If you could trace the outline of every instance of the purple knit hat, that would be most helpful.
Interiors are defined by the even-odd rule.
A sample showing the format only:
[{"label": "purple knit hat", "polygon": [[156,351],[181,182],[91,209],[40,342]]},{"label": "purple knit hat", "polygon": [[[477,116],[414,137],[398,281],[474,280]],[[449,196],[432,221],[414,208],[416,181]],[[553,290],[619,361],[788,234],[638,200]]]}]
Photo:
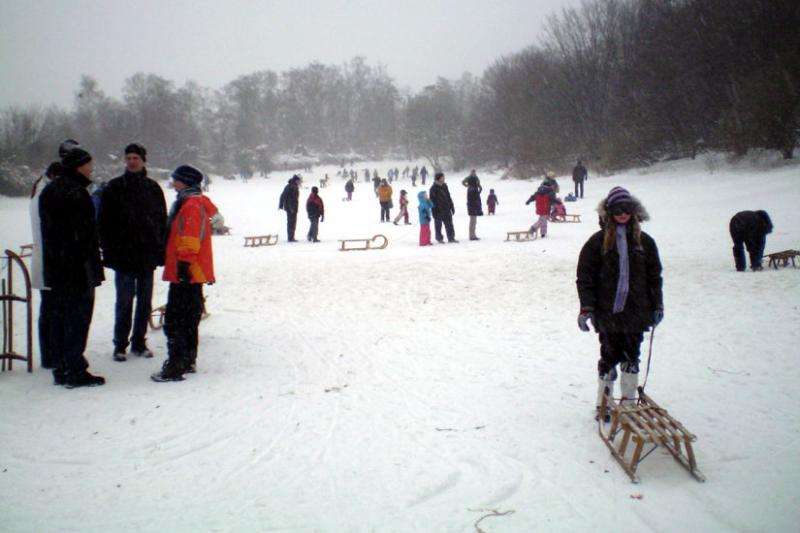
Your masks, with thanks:
[{"label": "purple knit hat", "polygon": [[622,187],[618,186],[611,189],[607,197],[606,201],[606,205],[610,207],[616,203],[631,202],[632,198],[628,190]]}]

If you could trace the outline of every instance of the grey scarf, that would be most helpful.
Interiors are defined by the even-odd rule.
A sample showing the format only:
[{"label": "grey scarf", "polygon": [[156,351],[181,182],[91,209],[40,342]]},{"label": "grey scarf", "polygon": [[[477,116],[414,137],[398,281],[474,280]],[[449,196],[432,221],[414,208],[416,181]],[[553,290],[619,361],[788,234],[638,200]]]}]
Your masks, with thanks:
[{"label": "grey scarf", "polygon": [[617,225],[616,230],[616,245],[619,258],[619,274],[613,309],[613,313],[620,313],[624,309],[629,289],[629,264],[627,234],[627,225]]},{"label": "grey scarf", "polygon": [[173,203],[169,212],[166,227],[166,239],[168,239],[172,224],[185,199],[189,197],[202,195],[202,192],[199,186],[190,186],[177,193],[177,198]]}]

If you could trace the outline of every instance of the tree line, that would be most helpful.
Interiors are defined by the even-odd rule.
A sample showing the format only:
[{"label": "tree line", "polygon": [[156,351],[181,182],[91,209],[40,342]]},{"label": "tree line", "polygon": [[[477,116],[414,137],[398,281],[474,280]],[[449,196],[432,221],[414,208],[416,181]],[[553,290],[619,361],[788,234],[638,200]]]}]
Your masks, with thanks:
[{"label": "tree line", "polygon": [[616,169],[672,157],[689,157],[708,149],[741,155],[754,148],[774,149],[791,159],[800,131],[800,3],[789,0],[589,0],[550,16],[539,43],[497,60],[478,78],[467,73],[455,81],[442,78],[414,93],[401,90],[382,65],[372,66],[359,56],[342,65],[311,64],[279,73],[267,70],[241,76],[216,91],[188,81],[183,87],[155,74],[138,73],[125,80],[121,99],[106,96],[92,77],[82,77],[72,110],[8,107],[0,111],[0,193],[23,188],[54,156],[55,148],[63,138],[74,137],[96,154],[116,154],[133,139],[148,147],[150,164],[167,168],[191,161],[214,173],[269,174],[280,154],[326,154],[331,161],[392,156],[425,157],[433,167],[459,169],[469,165],[499,165],[525,177],[550,168],[561,169],[580,157],[599,169]]}]

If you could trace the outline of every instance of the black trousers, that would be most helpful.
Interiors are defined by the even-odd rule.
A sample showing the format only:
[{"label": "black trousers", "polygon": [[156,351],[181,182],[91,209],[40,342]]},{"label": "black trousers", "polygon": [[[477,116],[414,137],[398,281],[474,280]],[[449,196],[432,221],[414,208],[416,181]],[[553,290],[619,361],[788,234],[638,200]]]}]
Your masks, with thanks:
[{"label": "black trousers", "polygon": [[[124,351],[129,344],[128,339],[132,325],[134,330],[131,336],[132,349],[141,350],[146,347],[146,335],[150,318],[154,275],[153,271],[141,273],[134,273],[117,271],[115,275],[116,302],[115,307],[115,321],[113,342],[115,347]],[[133,316],[133,326],[132,321],[133,301],[135,297],[136,301],[135,310]]]},{"label": "black trousers", "polygon": [[584,194],[584,184],[583,180],[577,180],[579,181],[575,181],[575,195],[576,197],[583,198]]},{"label": "black trousers", "polygon": [[307,236],[308,240],[313,241],[317,241],[318,237],[319,217],[310,217],[310,226],[309,231]]},{"label": "black trousers", "polygon": [[742,235],[737,232],[731,226],[730,231],[733,242],[733,254],[737,271],[742,271],[746,270],[745,246],[750,258],[750,264],[752,269],[760,268],[762,265],[763,254],[765,246],[766,234],[756,235]]},{"label": "black trousers", "polygon": [[385,222],[383,221],[389,222],[390,220],[390,203],[388,202],[380,202],[381,212],[381,222]]},{"label": "black trousers", "polygon": [[291,212],[287,211],[287,238],[290,242],[295,240],[295,232],[297,220],[297,212]]},{"label": "black trousers", "polygon": [[442,228],[442,224],[444,224],[448,241],[452,241],[455,240],[455,233],[452,218],[450,214],[443,216],[434,216],[435,236],[436,240],[440,242],[443,241]]},{"label": "black trousers", "polygon": [[48,298],[51,311],[50,320],[51,341],[50,345],[51,353],[55,363],[54,376],[63,378],[68,380],[81,374],[87,369],[89,365],[83,354],[86,348],[89,330],[93,314],[95,291],[93,287],[89,289],[59,288],[51,288]]},{"label": "black trousers", "polygon": [[54,369],[58,367],[58,360],[53,350],[53,304],[50,290],[40,290],[40,303],[38,323],[38,334],[41,363],[42,368]]},{"label": "black trousers", "polygon": [[642,332],[599,332],[600,346],[600,359],[598,363],[598,372],[600,376],[616,376],[616,365],[620,364],[622,372],[639,373],[640,346],[644,336]]},{"label": "black trousers", "polygon": [[203,304],[202,284],[182,283],[170,283],[164,320],[164,332],[167,338],[167,347],[169,363],[183,370],[196,359],[198,344],[198,327],[202,316]]}]

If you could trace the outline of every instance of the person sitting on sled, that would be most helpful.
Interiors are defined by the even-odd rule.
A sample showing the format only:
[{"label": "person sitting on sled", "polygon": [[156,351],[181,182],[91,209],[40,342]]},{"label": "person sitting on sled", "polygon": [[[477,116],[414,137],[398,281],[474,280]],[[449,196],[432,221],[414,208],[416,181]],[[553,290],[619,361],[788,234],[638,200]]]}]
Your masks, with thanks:
[{"label": "person sitting on sled", "polygon": [[567,212],[564,204],[560,198],[556,198],[556,199],[551,208],[550,221],[557,222],[563,222],[566,220],[566,216]]},{"label": "person sitting on sled", "polygon": [[[578,327],[588,333],[590,320],[599,335],[600,349],[597,407],[598,417],[605,387],[613,397],[613,387],[617,376],[616,365],[621,365],[621,405],[635,404],[638,381],[640,347],[644,332],[659,324],[664,316],[662,289],[662,268],[655,240],[640,229],[640,223],[650,218],[643,205],[624,188],[615,186],[597,208],[600,218],[601,230],[592,235],[584,245],[579,255],[576,284],[581,307],[578,319]],[[604,420],[609,414],[603,413]]]}]

